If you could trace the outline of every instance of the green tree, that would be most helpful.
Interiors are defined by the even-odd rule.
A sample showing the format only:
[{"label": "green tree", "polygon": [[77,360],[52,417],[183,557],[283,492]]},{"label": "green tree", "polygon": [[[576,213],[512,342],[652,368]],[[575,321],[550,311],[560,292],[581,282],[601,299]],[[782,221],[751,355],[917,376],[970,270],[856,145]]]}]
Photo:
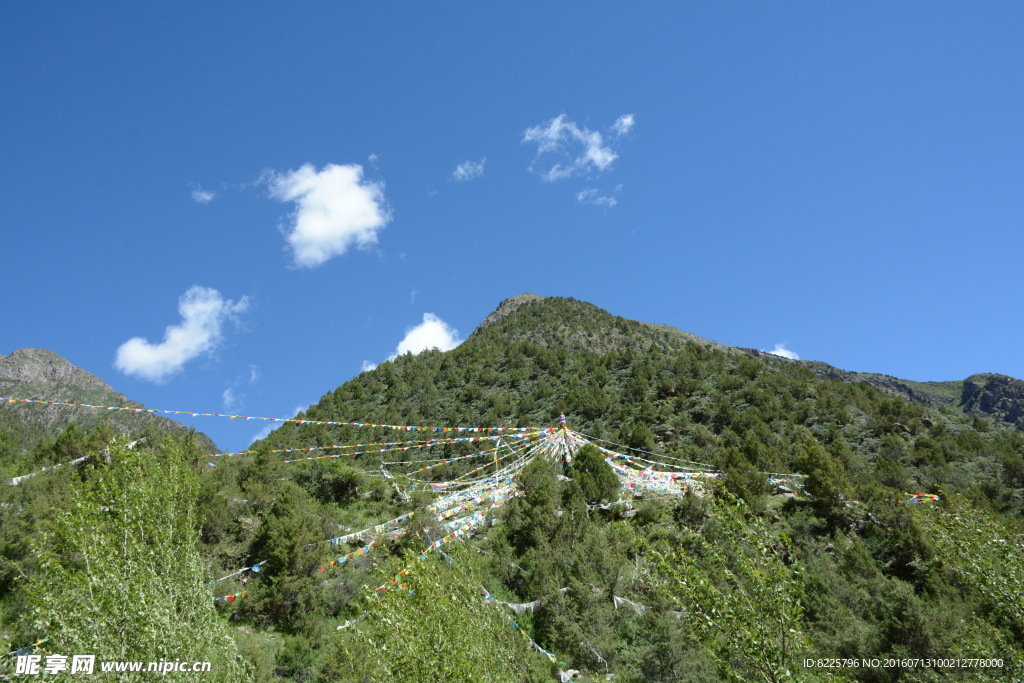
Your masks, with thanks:
[{"label": "green tree", "polygon": [[788,539],[773,533],[760,518],[753,516],[743,501],[724,492],[712,506],[714,517],[706,522],[700,534],[691,532],[687,547],[650,547],[650,570],[655,574],[651,583],[662,596],[689,612],[688,622],[728,679],[775,681],[800,675],[799,656],[808,644],[802,632],[802,585],[799,579],[800,565],[790,557],[791,566],[787,566],[781,555],[789,556]]},{"label": "green tree", "polygon": [[511,619],[500,605],[487,605],[481,591],[481,579],[472,564],[473,558],[466,548],[448,547],[451,563],[436,553],[420,561],[414,552],[384,567],[379,578],[390,579],[404,566],[409,571],[401,578],[405,582],[385,591],[375,591],[368,597],[363,623],[352,631],[345,631],[332,662],[332,675],[338,680],[353,680],[419,683],[423,681],[509,681],[550,680],[551,668],[543,656],[531,651],[526,639],[518,635]]},{"label": "green tree", "polygon": [[964,501],[948,501],[943,505],[923,505],[915,510],[915,517],[921,522],[929,539],[934,543],[947,568],[959,582],[979,592],[988,608],[1002,625],[1012,629],[1018,639],[1024,639],[1024,534],[1003,524],[990,513]]},{"label": "green tree", "polygon": [[586,502],[591,503],[616,500],[621,492],[622,486],[612,467],[607,463],[599,450],[593,444],[588,444],[577,450],[573,456],[568,475],[579,488]]},{"label": "green tree", "polygon": [[[35,634],[48,636],[44,651],[60,654],[79,653],[95,654],[98,660],[166,661],[171,660],[210,661],[213,667],[209,681],[244,681],[248,677],[230,635],[217,618],[210,592],[204,588],[203,564],[198,552],[195,512],[196,475],[183,445],[169,440],[156,449],[130,449],[123,440],[110,445],[110,463],[97,465],[87,480],[75,482],[69,491],[70,507],[42,525],[32,545],[38,569],[27,579],[28,619]],[[145,675],[119,674],[119,681],[143,680]],[[169,673],[166,680],[188,680],[191,676]]]},{"label": "green tree", "polygon": [[841,512],[845,503],[844,497],[849,490],[849,480],[848,473],[842,462],[823,447],[818,441],[808,434],[796,447],[795,465],[806,474],[805,487],[812,497],[814,510],[820,517],[827,518]]},{"label": "green tree", "polygon": [[256,584],[251,588],[252,599],[245,608],[253,610],[258,621],[266,619],[290,630],[299,630],[307,620],[322,619],[324,592],[318,584],[320,580],[318,569],[322,564],[325,547],[321,542],[324,537],[315,503],[305,491],[292,481],[285,481],[281,486],[252,546],[251,555],[254,561],[265,561]]}]

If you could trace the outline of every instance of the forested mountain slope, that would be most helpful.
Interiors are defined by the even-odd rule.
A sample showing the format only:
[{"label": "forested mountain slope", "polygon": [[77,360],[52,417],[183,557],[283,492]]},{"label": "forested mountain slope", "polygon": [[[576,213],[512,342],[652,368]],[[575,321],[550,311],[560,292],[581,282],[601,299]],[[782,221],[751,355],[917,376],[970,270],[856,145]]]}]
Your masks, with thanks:
[{"label": "forested mountain slope", "polygon": [[[875,681],[968,679],[1020,680],[1024,638],[1024,433],[985,417],[966,414],[956,406],[911,401],[860,381],[842,381],[805,365],[722,347],[670,328],[629,321],[572,299],[521,297],[506,301],[456,350],[398,357],[337,387],[297,418],[372,425],[284,424],[246,453],[210,460],[190,445],[161,444],[200,468],[193,495],[205,575],[188,579],[207,586],[255,681],[442,680],[549,681],[559,660],[594,681],[612,672],[619,681],[850,679]],[[468,501],[455,528],[437,515],[435,484],[473,477],[501,463],[460,458],[491,447],[490,432],[409,431],[392,426],[556,426],[563,412],[570,428],[611,449],[682,471],[702,462],[722,476],[682,497],[636,499],[620,488],[599,452],[588,446],[569,464],[538,457],[515,477],[516,496]],[[97,475],[86,471],[37,481],[5,502],[6,529],[28,529],[52,509],[66,509],[60,489],[90,490]],[[7,616],[46,593],[25,594],[8,578],[20,573],[34,586],[47,586],[48,558],[65,551],[47,541],[31,550],[5,535],[0,591]],[[824,670],[804,663],[824,658],[892,660],[897,664]],[[19,643],[57,635],[7,617],[5,632]],[[136,580],[150,591],[162,578],[135,562]],[[939,660],[980,657],[986,665],[954,669]],[[938,502],[908,503],[914,493],[936,494]]]}]

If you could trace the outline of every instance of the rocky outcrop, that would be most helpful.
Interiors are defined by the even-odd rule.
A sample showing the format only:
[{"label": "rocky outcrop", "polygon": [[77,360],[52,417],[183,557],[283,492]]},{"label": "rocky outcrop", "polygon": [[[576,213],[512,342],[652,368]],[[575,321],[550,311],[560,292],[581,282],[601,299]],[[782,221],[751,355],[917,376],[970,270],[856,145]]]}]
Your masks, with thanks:
[{"label": "rocky outcrop", "polygon": [[992,417],[997,423],[1011,424],[1024,426],[1024,381],[1009,376],[994,374],[985,374],[968,377],[963,383],[963,389],[960,400],[960,407],[969,415]]},{"label": "rocky outcrop", "polygon": [[[144,408],[143,404],[129,400],[98,377],[72,364],[60,355],[45,349],[23,348],[5,356],[0,353],[0,398],[27,398],[51,401]],[[74,420],[85,429],[89,429],[105,417],[116,431],[124,433],[136,433],[151,424],[162,433],[187,431],[185,427],[175,421],[154,415],[113,411],[99,411],[66,406],[0,403],[0,409],[21,423],[52,438],[65,429]],[[205,447],[213,451],[217,447],[204,435],[200,437]]]}]

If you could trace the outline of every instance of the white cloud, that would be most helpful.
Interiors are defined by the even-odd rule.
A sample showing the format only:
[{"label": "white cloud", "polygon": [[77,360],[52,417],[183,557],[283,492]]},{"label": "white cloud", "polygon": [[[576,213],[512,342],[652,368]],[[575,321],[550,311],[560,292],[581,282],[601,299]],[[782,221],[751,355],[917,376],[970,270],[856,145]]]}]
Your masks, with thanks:
[{"label": "white cloud", "polygon": [[612,130],[618,135],[623,135],[629,132],[635,123],[634,114],[626,114],[618,118],[612,126]]},{"label": "white cloud", "polygon": [[240,400],[235,394],[233,390],[229,387],[222,392],[223,405],[228,412],[233,412],[240,404]]},{"label": "white cloud", "polygon": [[[564,113],[543,124],[529,128],[524,132],[522,142],[537,144],[537,154],[529,169],[539,174],[544,181],[552,182],[580,174],[607,171],[618,157],[616,153],[599,132],[579,127],[575,122],[568,120]],[[629,114],[621,117],[612,125],[612,132],[618,136],[629,130],[633,124],[633,115]]]},{"label": "white cloud", "polygon": [[617,204],[617,200],[613,197],[600,195],[597,189],[588,188],[576,194],[576,198],[579,203],[599,206],[603,206],[607,208],[613,207]]},{"label": "white cloud", "polygon": [[468,160],[458,165],[452,175],[453,179],[459,182],[463,182],[477,178],[483,174],[486,161],[486,157],[477,162],[473,162]]},{"label": "white cloud", "polygon": [[196,187],[191,194],[191,198],[196,202],[202,204],[208,204],[215,198],[216,194],[215,192],[205,190],[200,187]]},{"label": "white cloud", "polygon": [[309,163],[296,170],[282,174],[272,173],[267,178],[271,198],[283,201],[293,201],[296,205],[286,238],[293,251],[295,265],[310,268],[317,267],[333,257],[342,255],[353,245],[364,249],[376,243],[378,232],[392,220],[385,203],[383,182],[362,181],[363,166],[328,164],[319,172]]},{"label": "white cloud", "polygon": [[780,343],[776,345],[775,349],[765,352],[775,355],[787,358],[793,360],[798,360],[800,359],[799,355],[795,352],[786,348],[785,347],[785,343]]},{"label": "white cloud", "polygon": [[[433,313],[424,313],[422,322],[414,327],[407,329],[405,336],[398,344],[394,352],[384,362],[393,360],[399,356],[408,353],[417,354],[423,351],[435,348],[441,351],[447,351],[453,349],[463,342],[457,330],[453,328]],[[365,359],[361,366],[361,373],[377,368],[377,364]]]},{"label": "white cloud", "polygon": [[422,323],[408,330],[405,337],[400,341],[394,354],[388,360],[407,353],[417,354],[428,349],[436,348],[442,351],[448,351],[459,345],[464,340],[458,339],[458,331],[451,327],[444,321],[432,313],[424,313]]},{"label": "white cloud", "polygon": [[233,319],[248,308],[248,297],[243,297],[237,302],[224,299],[216,289],[194,286],[179,298],[178,309],[182,319],[181,324],[167,326],[162,343],[154,344],[141,337],[135,337],[121,345],[116,352],[115,368],[124,373],[155,382],[160,383],[181,370],[185,363],[203,354],[214,351],[222,341],[222,326],[226,320]]}]

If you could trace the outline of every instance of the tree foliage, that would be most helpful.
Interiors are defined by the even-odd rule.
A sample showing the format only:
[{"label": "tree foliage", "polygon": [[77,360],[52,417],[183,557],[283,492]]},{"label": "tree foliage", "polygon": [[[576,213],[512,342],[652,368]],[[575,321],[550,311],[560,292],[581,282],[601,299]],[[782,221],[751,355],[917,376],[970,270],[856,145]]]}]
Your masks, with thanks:
[{"label": "tree foliage", "polygon": [[793,560],[788,567],[783,558],[790,557],[790,541],[786,536],[773,533],[761,519],[751,515],[743,500],[724,494],[713,504],[713,518],[705,523],[702,533],[690,535],[685,548],[651,548],[652,580],[664,597],[678,603],[688,613],[687,618],[725,675],[732,680],[776,681],[792,677],[802,670],[798,659],[808,646],[803,630],[802,588],[799,564]]},{"label": "tree foliage", "polygon": [[[71,505],[43,524],[31,546],[38,565],[26,584],[30,627],[37,635],[48,637],[44,650],[60,654],[83,653],[96,655],[98,661],[121,660],[158,661],[179,660],[212,662],[211,680],[230,682],[244,680],[246,674],[230,636],[219,622],[209,592],[204,589],[204,571],[197,547],[195,474],[183,443],[166,442],[156,449],[131,448],[122,440],[109,448],[109,464],[98,463],[88,479],[74,483],[68,493]],[[185,675],[170,673],[168,680],[186,680]],[[142,676],[123,675],[121,680],[143,680]]]},{"label": "tree foliage", "polygon": [[577,450],[573,457],[569,468],[568,475],[578,488],[584,500],[588,503],[596,503],[606,501],[615,500],[620,497],[622,487],[617,475],[604,459],[602,453],[594,446],[588,444]]},{"label": "tree foliage", "polygon": [[549,680],[550,669],[516,629],[511,618],[498,606],[486,604],[482,597],[480,577],[466,548],[450,548],[450,563],[437,553],[421,561],[412,552],[397,562],[388,563],[378,575],[380,581],[391,579],[403,566],[409,570],[402,578],[403,583],[385,591],[375,591],[368,596],[362,622],[349,633],[336,650],[333,672],[340,680],[354,680],[419,683],[423,681],[490,681],[497,683],[508,681]]}]

